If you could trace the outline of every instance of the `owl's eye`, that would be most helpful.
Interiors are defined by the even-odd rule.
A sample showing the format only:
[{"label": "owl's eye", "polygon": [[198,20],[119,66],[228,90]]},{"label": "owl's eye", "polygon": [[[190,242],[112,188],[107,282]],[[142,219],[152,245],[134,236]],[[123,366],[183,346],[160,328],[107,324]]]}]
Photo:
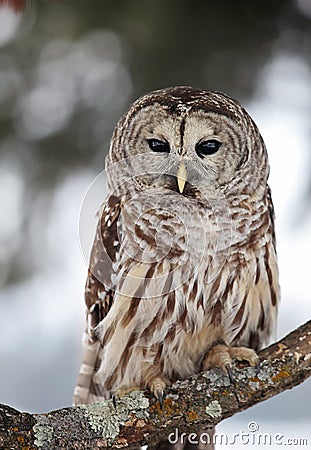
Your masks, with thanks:
[{"label": "owl's eye", "polygon": [[157,139],[148,139],[147,141],[149,146],[152,151],[157,152],[162,152],[169,153],[170,151],[170,146],[168,142],[159,140]]},{"label": "owl's eye", "polygon": [[196,145],[195,149],[198,156],[202,158],[205,156],[211,155],[217,152],[221,146],[221,142],[218,141],[214,139],[210,140],[206,141],[200,142]]}]

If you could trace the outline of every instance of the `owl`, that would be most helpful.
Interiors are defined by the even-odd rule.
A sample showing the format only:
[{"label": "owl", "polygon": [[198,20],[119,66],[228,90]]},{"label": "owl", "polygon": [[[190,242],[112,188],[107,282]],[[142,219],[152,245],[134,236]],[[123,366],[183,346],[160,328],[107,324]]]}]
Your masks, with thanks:
[{"label": "owl", "polygon": [[102,208],[91,254],[85,292],[86,312],[85,354],[74,396],[74,404],[87,403],[119,396],[135,389],[149,389],[162,404],[166,387],[176,380],[182,380],[203,370],[219,367],[232,377],[231,365],[234,359],[247,361],[251,365],[257,365],[257,351],[273,338],[280,295],[274,229],[274,213],[270,190],[267,181],[269,169],[265,145],[256,125],[242,106],[236,101],[221,93],[184,87],[173,87],[152,92],[135,101],[115,128],[106,162],[108,197]]}]

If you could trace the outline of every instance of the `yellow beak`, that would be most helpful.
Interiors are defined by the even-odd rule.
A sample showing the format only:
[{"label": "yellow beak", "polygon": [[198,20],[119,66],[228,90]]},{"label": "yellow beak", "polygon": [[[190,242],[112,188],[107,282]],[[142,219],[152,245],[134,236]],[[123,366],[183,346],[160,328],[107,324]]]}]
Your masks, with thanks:
[{"label": "yellow beak", "polygon": [[186,181],[187,181],[187,171],[184,163],[182,162],[181,162],[178,168],[177,173],[177,182],[180,193],[182,193],[184,189]]}]

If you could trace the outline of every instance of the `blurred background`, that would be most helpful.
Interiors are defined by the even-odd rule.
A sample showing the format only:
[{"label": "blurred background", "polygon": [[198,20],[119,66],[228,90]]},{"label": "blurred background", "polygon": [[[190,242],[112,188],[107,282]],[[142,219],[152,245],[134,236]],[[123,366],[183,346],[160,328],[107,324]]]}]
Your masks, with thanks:
[{"label": "blurred background", "polygon": [[[79,225],[81,205],[95,178],[102,170],[114,124],[135,98],[151,90],[174,85],[185,85],[222,91],[242,102],[257,123],[268,147],[271,169],[270,179],[277,218],[277,233],[282,292],[278,338],[310,319],[310,264],[308,258],[311,251],[310,225],[311,169],[310,135],[311,129],[311,0],[194,1],[184,0],[119,0],[112,2],[104,0],[33,1],[25,4],[22,0],[10,1],[15,9],[25,6],[24,12],[15,14],[0,2],[0,328],[0,402],[28,412],[42,412],[70,405],[81,356],[81,338],[84,325],[84,285],[87,267],[79,244]],[[250,421],[256,421],[261,432],[281,433],[288,437],[308,437],[311,444],[309,397],[311,393],[311,381],[222,423],[218,431],[230,433],[246,430]],[[103,177],[95,182],[94,211],[87,216],[81,232],[84,239],[92,239],[96,223],[95,210],[107,195]]]}]

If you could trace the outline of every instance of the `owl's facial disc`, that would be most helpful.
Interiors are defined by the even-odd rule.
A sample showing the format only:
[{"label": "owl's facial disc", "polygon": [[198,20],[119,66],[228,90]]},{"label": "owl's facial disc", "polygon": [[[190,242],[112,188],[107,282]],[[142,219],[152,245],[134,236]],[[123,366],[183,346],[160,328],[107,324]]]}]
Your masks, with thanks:
[{"label": "owl's facial disc", "polygon": [[217,198],[220,194],[233,192],[239,184],[242,174],[247,181],[247,185],[250,189],[257,184],[257,175],[263,162],[259,160],[257,173],[250,169],[249,161],[254,158],[252,130],[245,132],[241,125],[232,119],[229,114],[196,108],[183,108],[173,111],[165,106],[155,103],[144,107],[136,113],[129,122],[122,140],[126,143],[124,147],[124,155],[130,158],[131,163],[128,167],[129,176],[135,174],[137,181],[137,188],[141,190],[159,188],[159,194],[169,189],[186,197],[199,199],[206,198]]},{"label": "owl's facial disc", "polygon": [[[219,93],[179,87],[155,92],[138,99],[122,118],[115,129],[107,162],[110,188],[116,190],[119,194],[127,193],[130,188],[139,192],[154,189],[155,195],[165,195],[169,189],[183,196],[200,200],[208,198],[217,199],[221,195],[236,195],[242,192],[260,198],[268,176],[267,154],[264,143],[256,126],[245,110],[235,101]],[[121,180],[117,173],[122,174]]]},{"label": "owl's facial disc", "polygon": [[157,106],[155,115],[154,105],[144,112],[144,126],[137,127],[139,137],[134,136],[135,141],[140,143],[141,154],[144,155],[145,161],[142,166],[149,168],[150,172],[158,172],[154,177],[150,176],[144,178],[144,186],[168,188],[188,197],[200,197],[200,191],[203,196],[214,196],[219,190],[221,179],[231,175],[230,170],[234,170],[237,155],[227,135],[227,124],[228,118],[221,119],[219,114],[208,113],[200,111],[190,112],[186,114],[170,114]]}]

